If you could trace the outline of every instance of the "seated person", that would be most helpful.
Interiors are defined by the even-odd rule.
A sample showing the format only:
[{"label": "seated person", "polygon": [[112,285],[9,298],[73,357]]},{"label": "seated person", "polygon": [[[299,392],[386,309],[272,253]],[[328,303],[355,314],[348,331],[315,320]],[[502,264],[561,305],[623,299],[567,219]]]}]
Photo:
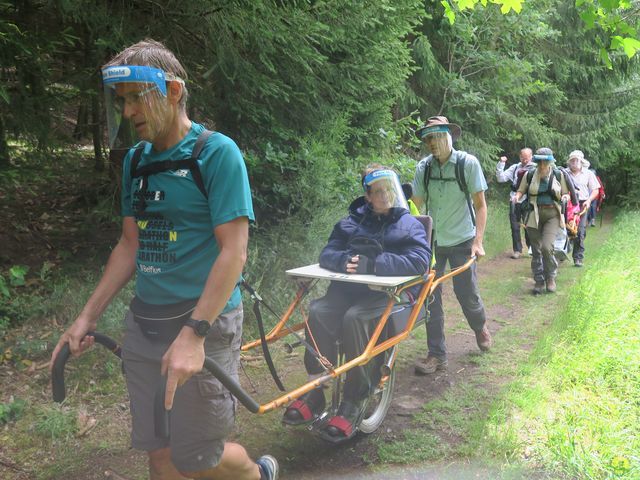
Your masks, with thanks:
[{"label": "seated person", "polygon": [[[410,214],[397,174],[393,171],[378,164],[371,164],[364,170],[362,178],[364,196],[354,200],[349,209],[349,215],[338,222],[320,255],[319,266],[333,271],[384,276],[421,275],[429,269],[431,251],[423,225]],[[317,345],[319,352],[335,366],[337,359],[336,341],[340,340],[346,361],[352,360],[363,352],[376,325],[387,305],[388,297],[386,293],[369,289],[367,285],[332,281],[325,296],[311,302],[306,335],[309,343]],[[342,400],[336,416],[330,420],[322,433],[329,440],[341,441],[351,437],[360,414],[362,403],[375,388],[380,375],[374,360],[367,364],[347,371]],[[283,422],[292,425],[302,424],[313,420],[325,410],[325,398],[323,388],[319,387],[307,393],[288,406],[284,414]],[[305,366],[311,380],[322,375],[324,370],[314,355],[307,350],[305,354]],[[421,286],[416,286],[411,293],[403,294],[403,302],[409,303],[410,295],[416,296]]]}]

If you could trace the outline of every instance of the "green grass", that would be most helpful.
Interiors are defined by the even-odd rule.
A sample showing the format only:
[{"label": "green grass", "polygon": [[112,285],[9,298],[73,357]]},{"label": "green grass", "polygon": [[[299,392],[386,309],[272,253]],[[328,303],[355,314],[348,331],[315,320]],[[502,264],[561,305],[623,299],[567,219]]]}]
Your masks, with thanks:
[{"label": "green grass", "polygon": [[[497,255],[511,250],[511,230],[508,216],[509,212],[508,197],[495,199],[491,198],[487,199],[488,205],[488,213],[485,237],[483,242],[487,259],[491,259]],[[523,233],[522,237],[524,241]]]},{"label": "green grass", "polygon": [[520,376],[503,399],[495,408],[487,428],[487,452],[533,465],[541,464],[566,478],[589,479],[620,478],[640,478],[640,332],[640,262],[635,243],[640,233],[640,214],[621,215],[609,241],[591,260],[591,266],[573,290],[566,308],[555,317],[552,327],[537,346],[530,360],[520,371]]},{"label": "green grass", "polygon": [[53,441],[65,441],[72,437],[77,432],[76,417],[75,412],[64,407],[54,406],[52,407],[42,407],[37,409],[37,418],[33,425],[34,431],[42,437],[49,438]]}]

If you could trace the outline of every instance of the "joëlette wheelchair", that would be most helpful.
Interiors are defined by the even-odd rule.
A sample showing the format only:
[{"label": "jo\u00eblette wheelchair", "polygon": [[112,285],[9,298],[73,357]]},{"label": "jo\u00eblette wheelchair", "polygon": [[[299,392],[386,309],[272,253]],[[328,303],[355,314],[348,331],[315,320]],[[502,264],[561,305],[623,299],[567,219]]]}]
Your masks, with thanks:
[{"label": "jo\u00eblette wheelchair", "polygon": [[[252,413],[263,414],[283,407],[316,387],[330,387],[332,391],[331,399],[323,413],[304,426],[313,432],[319,433],[336,413],[340,402],[345,373],[355,367],[364,365],[375,359],[380,363],[380,379],[367,400],[363,404],[361,414],[353,427],[354,433],[370,434],[379,428],[385,418],[391,403],[396,374],[395,367],[398,345],[409,336],[413,328],[425,321],[428,316],[427,300],[436,287],[446,280],[467,270],[476,259],[471,257],[465,264],[436,279],[434,271],[429,271],[422,275],[385,277],[372,275],[348,274],[333,272],[322,268],[317,264],[289,270],[285,273],[295,281],[298,288],[295,297],[274,327],[260,339],[246,343],[240,348],[243,352],[274,343],[290,335],[297,336],[294,346],[302,345],[311,348],[298,332],[305,329],[306,320],[292,325],[288,325],[296,310],[302,311],[302,302],[317,281],[324,280],[365,284],[372,289],[384,292],[389,296],[386,308],[380,317],[363,352],[358,356],[347,362],[338,361],[338,365],[326,365],[324,374],[266,403],[260,404],[236,381],[232,378],[212,359],[205,357],[204,368],[210,372]],[[70,354],[68,344],[63,346],[52,369],[53,401],[62,402],[65,397],[64,368]],[[156,435],[165,438],[169,435],[169,422],[168,413],[164,408],[164,395],[166,383],[159,386],[154,399],[154,418]],[[120,347],[114,340],[97,332],[93,332],[96,342],[111,350],[115,355],[120,356]],[[419,293],[412,303],[398,308],[399,296],[407,289],[421,284]],[[418,216],[424,227],[430,242],[432,227],[431,218],[427,216]],[[285,348],[292,349],[291,344],[286,343]]]}]

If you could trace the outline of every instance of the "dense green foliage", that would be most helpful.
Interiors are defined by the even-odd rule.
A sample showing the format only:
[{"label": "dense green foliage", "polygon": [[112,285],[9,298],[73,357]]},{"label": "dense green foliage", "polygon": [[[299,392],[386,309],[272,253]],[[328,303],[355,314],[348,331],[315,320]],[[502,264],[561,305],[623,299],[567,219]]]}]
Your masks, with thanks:
[{"label": "dense green foliage", "polygon": [[[259,2],[104,2],[23,0],[0,3],[0,162],[10,159],[6,138],[25,137],[44,149],[55,144],[92,137],[99,168],[103,157],[99,67],[119,49],[145,36],[161,39],[181,57],[191,75],[191,114],[237,139],[249,157],[257,199],[285,214],[301,174],[316,158],[307,158],[304,145],[311,140],[321,147],[325,160],[338,165],[346,156],[369,155],[373,148],[378,152],[415,145],[406,118],[442,113],[461,124],[466,133],[462,144],[489,165],[497,152],[516,152],[522,145],[552,145],[562,154],[579,147],[604,167],[616,165],[631,155],[637,144],[637,65],[614,53],[607,66],[597,49],[611,41],[630,53],[633,47],[634,10],[621,19],[629,4],[580,2],[578,8],[566,0],[535,0],[521,10],[520,2],[497,2],[508,15],[501,15],[495,5],[473,7],[476,2],[420,2],[416,0],[347,3],[343,1]],[[583,21],[600,29],[575,28]]]},{"label": "dense green foliage", "polygon": [[[255,250],[248,268],[257,279],[296,262],[312,260],[334,223],[358,191],[358,171],[371,160],[394,165],[407,182],[411,178],[414,160],[423,154],[412,129],[429,115],[442,114],[463,127],[463,134],[458,146],[477,155],[491,184],[497,154],[506,153],[513,162],[522,146],[550,146],[562,164],[570,150],[582,149],[604,176],[610,198],[636,204],[640,187],[636,155],[639,145],[640,85],[637,58],[612,52],[609,64],[603,62],[598,48],[608,45],[612,30],[580,28],[588,2],[577,7],[568,0],[533,0],[517,14],[516,2],[501,2],[505,15],[492,3],[470,9],[474,2],[387,0],[377,2],[303,1],[118,2],[69,0],[0,1],[0,144],[1,188],[10,192],[18,184],[11,179],[26,165],[39,165],[42,173],[56,163],[61,151],[71,154],[79,143],[93,148],[96,170],[105,167],[104,127],[99,69],[114,53],[145,36],[161,40],[179,56],[189,72],[190,116],[235,138],[246,156],[258,220],[251,234]],[[94,231],[112,223],[117,213],[116,187],[119,164],[108,164],[108,175],[75,180],[81,200],[89,206]],[[45,265],[2,258],[0,297],[8,298],[12,291],[10,267],[28,263],[32,277]],[[637,21],[633,12],[624,19],[631,26]]]}]

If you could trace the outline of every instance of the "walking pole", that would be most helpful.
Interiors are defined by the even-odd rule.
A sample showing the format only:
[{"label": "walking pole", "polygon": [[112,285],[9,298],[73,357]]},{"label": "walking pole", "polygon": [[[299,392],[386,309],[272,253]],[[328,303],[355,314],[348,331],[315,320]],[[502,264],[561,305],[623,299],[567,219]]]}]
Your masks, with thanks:
[{"label": "walking pole", "polygon": [[604,216],[603,207],[601,203],[600,208],[600,223],[599,227],[602,228],[603,216]]}]

